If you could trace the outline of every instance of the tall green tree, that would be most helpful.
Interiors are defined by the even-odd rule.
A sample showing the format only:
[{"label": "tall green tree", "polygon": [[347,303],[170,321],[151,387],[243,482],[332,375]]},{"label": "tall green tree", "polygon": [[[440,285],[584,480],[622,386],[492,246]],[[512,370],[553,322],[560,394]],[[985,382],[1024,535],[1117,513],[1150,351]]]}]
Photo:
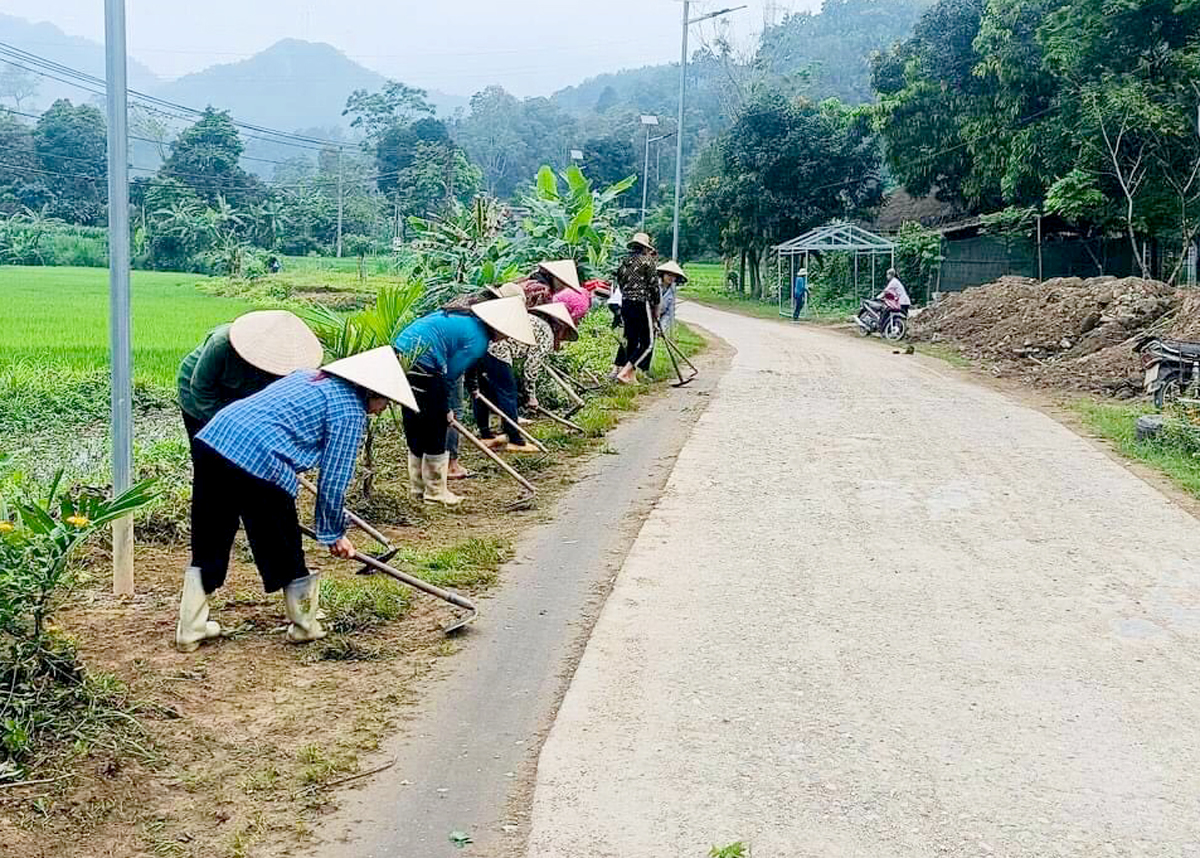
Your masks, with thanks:
[{"label": "tall green tree", "polygon": [[97,224],[103,222],[107,198],[107,149],[105,119],[99,110],[89,105],[73,105],[69,100],[59,99],[41,116],[34,130],[34,145],[43,174],[41,180],[48,192],[47,208],[50,215],[78,224]]},{"label": "tall green tree", "polygon": [[243,208],[262,201],[266,194],[266,189],[260,180],[239,167],[244,147],[237,128],[228,113],[208,107],[197,122],[182,132],[171,145],[171,153],[158,172],[160,177],[175,179],[187,186],[210,205],[216,205],[218,198],[223,198],[236,207]]},{"label": "tall green tree", "polygon": [[750,102],[731,128],[717,142],[714,174],[698,183],[690,195],[688,206],[691,226],[707,233],[711,241],[724,252],[738,254],[749,268],[752,293],[761,297],[760,263],[769,246],[835,218],[857,216],[879,205],[882,199],[879,152],[867,112],[851,109],[834,99],[816,105],[806,100],[790,100],[778,90],[763,91]]}]

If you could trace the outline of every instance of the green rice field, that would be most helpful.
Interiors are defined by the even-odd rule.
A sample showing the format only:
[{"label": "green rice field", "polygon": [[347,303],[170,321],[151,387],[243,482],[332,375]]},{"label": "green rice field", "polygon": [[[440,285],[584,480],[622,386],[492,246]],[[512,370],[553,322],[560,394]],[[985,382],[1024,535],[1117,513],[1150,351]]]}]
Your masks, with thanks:
[{"label": "green rice field", "polygon": [[[11,373],[16,367],[82,371],[108,369],[109,310],[107,270],[94,268],[26,267],[0,266],[0,294],[4,309],[0,321],[0,375]],[[195,287],[204,278],[191,274],[137,271],[132,275],[134,374],[142,384],[171,387],[180,361],[213,326],[236,317],[250,306],[246,302],[207,295]]]}]

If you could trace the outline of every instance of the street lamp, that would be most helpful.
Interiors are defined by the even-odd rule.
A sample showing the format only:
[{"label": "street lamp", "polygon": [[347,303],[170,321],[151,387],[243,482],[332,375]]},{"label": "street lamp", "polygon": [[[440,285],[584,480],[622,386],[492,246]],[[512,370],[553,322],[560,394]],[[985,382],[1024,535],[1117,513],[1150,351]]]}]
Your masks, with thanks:
[{"label": "street lamp", "polygon": [[694,19],[690,18],[690,0],[683,0],[681,66],[677,130],[676,169],[672,253],[672,258],[678,260],[679,256],[679,244],[681,196],[683,169],[684,118],[686,91],[686,74],[688,59],[688,26],[704,21],[722,16],[748,7],[745,5],[727,8],[698,17]]}]

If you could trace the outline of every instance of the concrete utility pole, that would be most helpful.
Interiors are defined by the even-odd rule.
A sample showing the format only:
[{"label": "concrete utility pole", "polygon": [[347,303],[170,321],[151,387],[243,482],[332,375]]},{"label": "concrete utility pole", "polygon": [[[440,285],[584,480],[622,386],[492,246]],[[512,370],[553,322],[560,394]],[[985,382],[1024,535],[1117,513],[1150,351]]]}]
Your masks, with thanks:
[{"label": "concrete utility pole", "polygon": [[686,78],[688,58],[688,38],[690,25],[725,15],[748,7],[745,5],[727,8],[692,19],[690,17],[690,0],[683,0],[681,62],[677,129],[676,166],[673,226],[672,259],[678,260],[679,256],[680,217],[683,165],[684,120],[686,97]]},{"label": "concrete utility pole", "polygon": [[[128,168],[128,124],[125,0],[105,0],[109,235],[111,384],[113,483],[114,494],[118,495],[128,490],[132,483],[133,450],[132,429],[130,254]],[[127,516],[113,523],[113,591],[117,596],[132,596],[134,591],[133,545],[133,517]]]},{"label": "concrete utility pole", "polygon": [[339,146],[337,152],[338,186],[337,243],[337,249],[336,254],[338,259],[343,256],[343,233],[344,211],[344,184],[343,161],[343,147]]}]

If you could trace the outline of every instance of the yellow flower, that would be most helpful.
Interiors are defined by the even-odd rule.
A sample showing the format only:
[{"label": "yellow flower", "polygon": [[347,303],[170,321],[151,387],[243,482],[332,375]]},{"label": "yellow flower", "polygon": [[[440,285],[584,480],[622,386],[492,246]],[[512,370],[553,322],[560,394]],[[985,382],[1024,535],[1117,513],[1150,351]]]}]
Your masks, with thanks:
[{"label": "yellow flower", "polygon": [[90,524],[90,519],[82,515],[74,515],[67,518],[66,522],[77,528],[83,528]]},{"label": "yellow flower", "polygon": [[11,532],[15,530],[15,526],[11,522],[4,520],[0,520],[0,533],[7,533]]}]

